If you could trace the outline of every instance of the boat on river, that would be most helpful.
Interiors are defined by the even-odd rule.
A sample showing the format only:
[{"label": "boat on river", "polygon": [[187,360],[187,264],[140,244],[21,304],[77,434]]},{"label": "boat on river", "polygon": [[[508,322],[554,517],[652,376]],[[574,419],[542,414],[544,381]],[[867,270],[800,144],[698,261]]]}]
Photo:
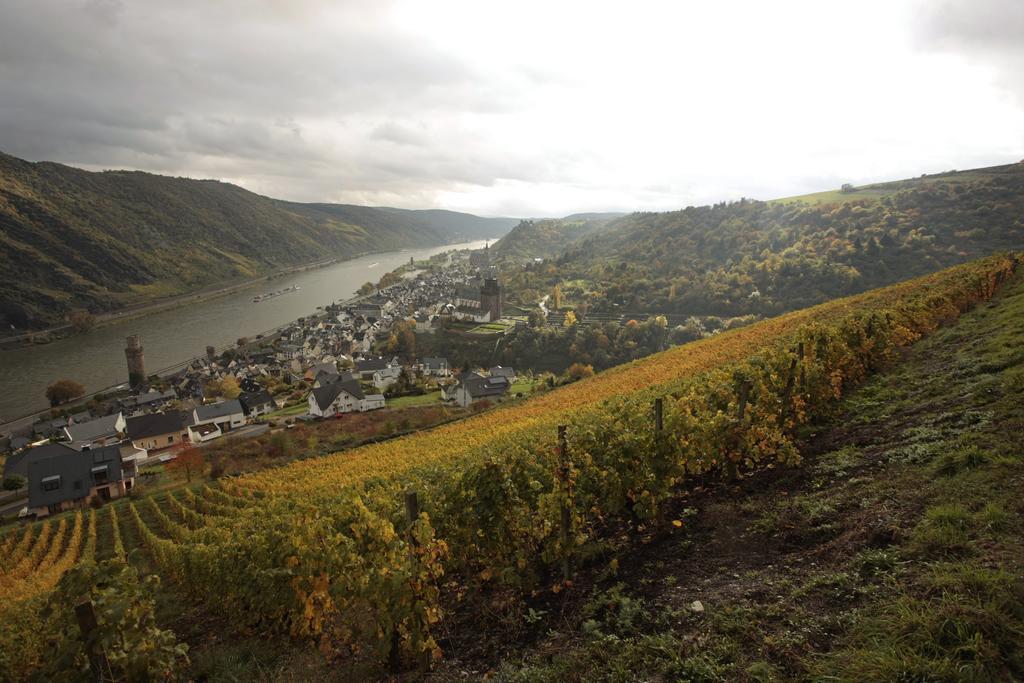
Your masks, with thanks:
[{"label": "boat on river", "polygon": [[252,302],[257,303],[292,292],[301,290],[301,286],[293,285],[274,292],[269,292],[261,295],[257,295],[252,298]]}]

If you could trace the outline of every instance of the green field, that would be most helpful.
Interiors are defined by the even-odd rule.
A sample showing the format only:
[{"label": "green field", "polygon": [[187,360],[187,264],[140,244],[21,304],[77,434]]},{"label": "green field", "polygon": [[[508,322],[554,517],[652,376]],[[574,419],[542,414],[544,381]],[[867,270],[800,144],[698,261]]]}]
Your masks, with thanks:
[{"label": "green field", "polygon": [[387,400],[386,405],[387,408],[404,408],[421,406],[440,405],[440,391],[432,391],[421,395],[405,396]]},{"label": "green field", "polygon": [[903,190],[912,189],[934,183],[964,183],[988,179],[1014,169],[1014,165],[976,169],[923,175],[917,178],[855,186],[852,191],[846,192],[836,189],[783,198],[769,200],[769,203],[776,204],[799,202],[810,204],[840,203],[881,198]]},{"label": "green field", "polygon": [[297,415],[304,414],[308,411],[308,403],[304,401],[291,406],[288,406],[268,414],[263,417],[270,418],[275,418],[292,417]]}]

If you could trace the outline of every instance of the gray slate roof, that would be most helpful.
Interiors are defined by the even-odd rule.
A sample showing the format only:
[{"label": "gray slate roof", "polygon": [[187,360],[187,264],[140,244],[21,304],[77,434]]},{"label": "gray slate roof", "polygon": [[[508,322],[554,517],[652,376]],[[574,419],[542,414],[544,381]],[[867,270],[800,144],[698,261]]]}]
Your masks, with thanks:
[{"label": "gray slate roof", "polygon": [[15,475],[27,478],[29,463],[69,452],[78,452],[66,443],[48,443],[14,454],[7,458],[3,471],[4,477]]},{"label": "gray slate roof", "polygon": [[195,414],[199,421],[211,420],[236,414],[243,414],[243,410],[241,404],[238,399],[231,399],[216,403],[202,406],[195,407]]},{"label": "gray slate roof", "polygon": [[378,358],[374,359],[356,360],[355,367],[358,372],[371,372],[383,369],[388,366],[389,361],[383,358]]},{"label": "gray slate roof", "polygon": [[[67,501],[80,499],[88,495],[94,481],[93,468],[106,467],[106,479],[111,482],[120,480],[122,476],[122,462],[119,443],[79,452],[67,448],[65,452],[31,462],[28,469],[28,478],[29,508],[36,508]],[[58,484],[54,490],[43,490],[43,480],[51,477],[59,477]]]},{"label": "gray slate roof", "polygon": [[155,391],[151,391],[127,398],[124,402],[125,405],[135,405],[139,406],[159,402],[173,400],[177,398],[176,394],[173,390],[169,389],[163,392]]},{"label": "gray slate roof", "polygon": [[313,389],[312,393],[317,404],[321,410],[325,410],[342,392],[347,392],[358,400],[362,400],[365,396],[361,386],[358,381],[351,380],[333,383]]},{"label": "gray slate roof", "polygon": [[185,427],[184,415],[179,411],[164,412],[129,417],[126,421],[126,430],[130,439],[135,440],[147,437],[162,435],[175,432],[181,432]]},{"label": "gray slate roof", "polygon": [[115,413],[115,414],[102,417],[83,423],[66,427],[66,430],[71,441],[80,442],[86,442],[95,440],[105,436],[110,436],[117,433],[116,424],[122,413]]},{"label": "gray slate roof", "polygon": [[489,374],[493,377],[497,377],[499,376],[511,379],[515,377],[515,373],[513,368],[509,367],[495,366],[490,369]]},{"label": "gray slate roof", "polygon": [[511,385],[508,379],[502,376],[492,377],[485,377],[475,373],[471,373],[464,378],[460,382],[473,398],[502,395],[509,389]]},{"label": "gray slate roof", "polygon": [[257,407],[269,404],[275,405],[272,397],[267,390],[264,389],[257,392],[249,392],[241,394],[238,399],[243,409],[247,414]]}]

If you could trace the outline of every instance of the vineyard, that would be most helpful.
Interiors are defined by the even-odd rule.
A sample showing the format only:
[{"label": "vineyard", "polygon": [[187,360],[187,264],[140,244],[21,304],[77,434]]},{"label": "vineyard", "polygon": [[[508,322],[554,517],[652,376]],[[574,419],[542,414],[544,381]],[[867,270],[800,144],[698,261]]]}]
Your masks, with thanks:
[{"label": "vineyard", "polygon": [[162,577],[167,590],[218,611],[258,633],[313,641],[327,654],[415,668],[442,654],[435,639],[445,583],[529,593],[561,587],[577,568],[623,545],[617,529],[658,529],[679,522],[665,518],[669,503],[693,482],[709,477],[734,478],[758,469],[799,463],[796,439],[804,425],[826,416],[848,389],[896,358],[902,349],[990,297],[1016,269],[1017,257],[995,256],[887,288],[811,308],[692,343],[608,371],[513,406],[398,439],[203,486],[123,502],[35,524],[0,537],[0,669],[17,681],[42,664],[54,614],[43,608],[62,575],[76,563],[120,559]]}]

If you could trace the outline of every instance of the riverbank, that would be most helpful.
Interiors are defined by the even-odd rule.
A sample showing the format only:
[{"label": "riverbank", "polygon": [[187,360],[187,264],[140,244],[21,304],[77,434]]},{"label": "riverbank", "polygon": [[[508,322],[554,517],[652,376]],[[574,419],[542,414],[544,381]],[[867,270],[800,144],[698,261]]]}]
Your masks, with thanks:
[{"label": "riverbank", "polygon": [[[92,327],[77,334],[70,323],[42,330],[25,332],[21,334],[0,339],[0,351],[26,346],[44,344],[82,334],[111,323],[131,320],[147,315],[187,305],[199,303],[245,290],[264,282],[268,282],[282,277],[332,265],[344,260],[338,257],[299,265],[241,281],[222,281],[196,291],[142,302],[108,312],[96,314]],[[369,252],[352,256],[351,260],[373,253]]]},{"label": "riverbank", "polygon": [[128,380],[124,356],[124,339],[129,334],[141,335],[148,375],[169,374],[204,354],[208,345],[222,351],[242,337],[264,337],[330,303],[349,300],[364,282],[379,280],[381,275],[413,259],[422,260],[439,253],[483,247],[483,241],[365,255],[312,268],[305,263],[306,271],[283,274],[302,290],[256,304],[252,302],[252,284],[265,283],[268,275],[214,296],[205,293],[202,301],[186,300],[159,309],[133,310],[130,315],[114,317],[90,331],[39,345],[22,345],[0,352],[0,431],[31,425],[35,416],[49,412],[43,396],[46,386],[59,379],[70,378],[84,384],[90,396],[116,388]]}]

